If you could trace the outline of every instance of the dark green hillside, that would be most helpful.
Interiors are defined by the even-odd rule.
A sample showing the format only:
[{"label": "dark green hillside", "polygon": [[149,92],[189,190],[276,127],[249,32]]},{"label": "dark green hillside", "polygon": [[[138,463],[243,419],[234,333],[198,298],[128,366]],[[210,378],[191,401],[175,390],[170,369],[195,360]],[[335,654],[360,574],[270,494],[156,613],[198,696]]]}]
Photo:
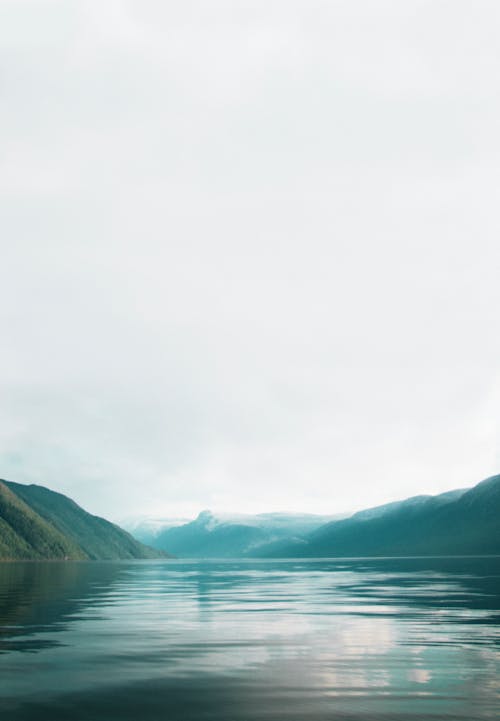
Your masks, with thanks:
[{"label": "dark green hillside", "polygon": [[155,558],[165,554],[143,545],[117,526],[99,517],[89,514],[66,496],[37,485],[27,485],[6,481],[0,481],[0,559],[55,559],[60,558],[109,560],[135,558]]},{"label": "dark green hillside", "polygon": [[0,559],[28,559],[61,558],[83,559],[87,556],[70,538],[66,537],[55,527],[39,515],[20,498],[8,488],[6,484],[0,481]]}]

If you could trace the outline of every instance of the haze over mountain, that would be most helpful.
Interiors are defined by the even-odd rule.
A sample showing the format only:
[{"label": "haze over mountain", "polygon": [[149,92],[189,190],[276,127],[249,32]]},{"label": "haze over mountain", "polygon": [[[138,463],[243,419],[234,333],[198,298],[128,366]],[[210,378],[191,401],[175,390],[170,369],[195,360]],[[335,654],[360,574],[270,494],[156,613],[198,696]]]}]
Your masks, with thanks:
[{"label": "haze over mountain", "polygon": [[219,514],[204,510],[195,520],[179,525],[169,521],[163,528],[160,521],[149,523],[143,519],[134,529],[128,526],[140,540],[146,540],[157,548],[166,549],[180,557],[309,557],[495,554],[500,553],[500,475],[489,478],[470,489],[458,489],[434,496],[422,495],[360,511],[348,517],[269,513],[254,516]]},{"label": "haze over mountain", "polygon": [[[459,489],[435,496],[423,495],[357,512],[349,517],[278,513],[252,515],[238,514],[216,514],[205,510],[193,521],[184,522],[174,519],[130,521],[128,527],[135,532],[136,538],[112,523],[88,513],[67,497],[41,486],[0,481],[0,559],[100,559],[153,558],[167,551],[186,558],[263,557],[319,557],[500,554],[500,474],[487,479],[470,489]],[[144,545],[142,540],[150,542],[154,549]]]},{"label": "haze over mountain", "polygon": [[230,557],[249,555],[256,549],[276,541],[286,541],[290,543],[305,536],[329,521],[343,516],[281,513],[245,514],[220,514],[205,510],[194,520],[182,523],[172,520],[161,521],[156,519],[124,522],[124,526],[138,539],[160,549],[166,549],[176,555],[195,558]]},{"label": "haze over mountain", "polygon": [[153,518],[146,516],[131,516],[117,520],[117,525],[125,529],[137,539],[143,543],[151,546],[162,531],[189,523],[194,519],[188,518],[169,518],[165,517],[159,518]]},{"label": "haze over mountain", "polygon": [[68,497],[38,485],[25,485],[0,479],[0,559],[6,560],[21,559],[29,560],[42,559],[65,559],[76,560],[101,559],[154,558],[165,554],[147,547],[135,539],[128,533],[105,519],[89,514]]}]

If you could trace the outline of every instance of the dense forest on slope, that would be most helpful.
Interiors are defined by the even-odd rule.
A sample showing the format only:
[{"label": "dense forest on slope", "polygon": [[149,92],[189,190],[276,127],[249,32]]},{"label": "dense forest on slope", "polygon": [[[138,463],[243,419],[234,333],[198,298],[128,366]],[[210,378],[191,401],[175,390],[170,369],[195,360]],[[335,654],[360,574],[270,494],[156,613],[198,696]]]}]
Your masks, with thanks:
[{"label": "dense forest on slope", "polygon": [[322,523],[320,517],[280,514],[263,514],[253,517],[219,518],[209,512],[203,512],[195,521],[163,530],[153,539],[157,549],[150,548],[119,527],[84,510],[68,497],[40,486],[0,481],[0,559],[103,559],[152,558],[167,555],[161,548],[168,549],[183,557],[317,557],[500,554],[500,475],[487,479],[471,489],[451,491],[437,496],[420,496],[361,511],[347,518]]},{"label": "dense forest on slope", "polygon": [[155,558],[166,554],[145,546],[119,527],[84,510],[73,501],[65,496],[38,485],[27,485],[0,480],[0,559],[6,560],[69,559],[73,560],[94,559],[108,560],[134,558]]}]

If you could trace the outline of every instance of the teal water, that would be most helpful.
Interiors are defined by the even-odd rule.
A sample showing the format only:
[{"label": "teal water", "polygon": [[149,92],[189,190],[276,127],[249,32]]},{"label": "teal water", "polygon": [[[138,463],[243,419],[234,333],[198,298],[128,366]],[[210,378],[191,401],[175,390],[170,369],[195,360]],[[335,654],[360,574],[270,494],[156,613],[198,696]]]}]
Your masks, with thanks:
[{"label": "teal water", "polygon": [[434,559],[194,562],[168,561],[108,563],[0,563],[0,715],[7,721],[299,721],[483,720],[500,718],[500,559]]}]

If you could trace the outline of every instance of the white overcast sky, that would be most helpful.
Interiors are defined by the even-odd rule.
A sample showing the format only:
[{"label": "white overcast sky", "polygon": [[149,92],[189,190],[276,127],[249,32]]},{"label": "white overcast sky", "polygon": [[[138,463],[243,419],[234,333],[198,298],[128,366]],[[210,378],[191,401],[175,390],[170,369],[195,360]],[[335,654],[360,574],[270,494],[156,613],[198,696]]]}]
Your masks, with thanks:
[{"label": "white overcast sky", "polygon": [[500,221],[500,50],[500,3],[496,0],[51,0],[0,0],[0,339],[0,477],[44,484],[68,494],[93,512],[116,518],[134,514],[193,515],[203,508],[249,512],[280,510],[336,513],[412,495],[471,485],[500,469]]}]

